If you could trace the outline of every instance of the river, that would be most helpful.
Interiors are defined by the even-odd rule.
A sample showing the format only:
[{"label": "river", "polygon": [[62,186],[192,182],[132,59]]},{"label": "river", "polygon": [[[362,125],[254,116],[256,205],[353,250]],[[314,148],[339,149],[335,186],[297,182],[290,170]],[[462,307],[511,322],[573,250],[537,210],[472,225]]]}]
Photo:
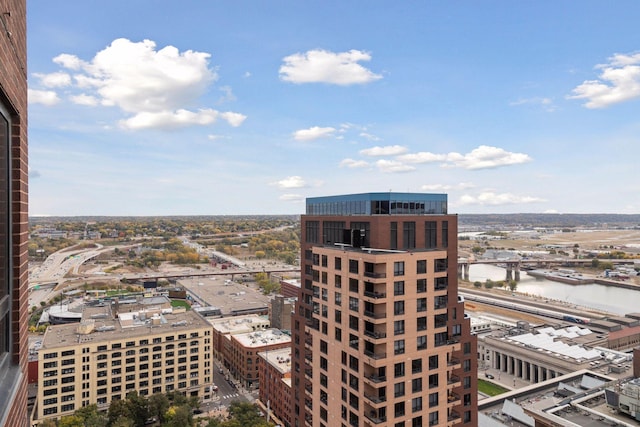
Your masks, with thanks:
[{"label": "river", "polygon": [[[619,315],[640,312],[640,291],[594,284],[572,285],[529,276],[526,272],[522,270],[520,280],[517,285],[516,292],[562,301],[571,304],[605,311]],[[506,280],[506,269],[492,265],[480,264],[471,264],[469,273],[471,282],[479,281],[483,282],[489,279],[495,281]]]}]

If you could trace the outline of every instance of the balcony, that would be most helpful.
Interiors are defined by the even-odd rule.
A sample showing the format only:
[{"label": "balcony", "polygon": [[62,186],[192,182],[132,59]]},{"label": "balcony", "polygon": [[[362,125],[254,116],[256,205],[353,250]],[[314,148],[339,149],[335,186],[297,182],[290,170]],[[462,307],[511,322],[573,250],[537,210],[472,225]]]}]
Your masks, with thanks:
[{"label": "balcony", "polygon": [[447,385],[451,387],[457,387],[461,385],[461,378],[456,375],[450,375],[447,380]]},{"label": "balcony", "polygon": [[370,291],[366,291],[365,289],[364,294],[364,296],[370,298],[377,299],[381,299],[386,298],[386,293],[382,292]]},{"label": "balcony", "polygon": [[376,312],[365,310],[364,313],[365,316],[369,318],[376,319],[374,320],[385,319],[386,317],[386,311]]},{"label": "balcony", "polygon": [[460,416],[457,412],[453,411],[448,415],[447,420],[447,425],[452,425],[456,423],[460,420]]},{"label": "balcony", "polygon": [[381,352],[379,351],[377,352],[369,350],[365,350],[364,353],[367,356],[375,360],[378,360],[386,358],[386,352]]},{"label": "balcony", "polygon": [[378,404],[386,402],[386,396],[380,396],[372,395],[365,393],[364,395],[366,399],[367,399],[374,404]]},{"label": "balcony", "polygon": [[387,335],[386,332],[382,332],[367,330],[365,330],[364,333],[365,336],[375,339],[382,339],[386,338]]},{"label": "balcony", "polygon": [[455,357],[451,357],[447,362],[447,366],[452,367],[460,367],[461,363],[460,359]]},{"label": "balcony", "polygon": [[457,393],[450,392],[447,397],[447,407],[451,407],[459,405],[461,400],[459,395],[455,394]]},{"label": "balcony", "polygon": [[375,279],[386,279],[386,272],[377,272],[365,271],[364,274],[365,277]]},{"label": "balcony", "polygon": [[386,376],[381,376],[374,374],[372,374],[368,375],[366,373],[364,377],[365,379],[377,384],[379,383],[386,382]]},{"label": "balcony", "polygon": [[380,424],[386,422],[386,416],[378,416],[378,415],[375,411],[371,411],[369,414],[365,414],[366,418],[368,419],[375,424]]}]

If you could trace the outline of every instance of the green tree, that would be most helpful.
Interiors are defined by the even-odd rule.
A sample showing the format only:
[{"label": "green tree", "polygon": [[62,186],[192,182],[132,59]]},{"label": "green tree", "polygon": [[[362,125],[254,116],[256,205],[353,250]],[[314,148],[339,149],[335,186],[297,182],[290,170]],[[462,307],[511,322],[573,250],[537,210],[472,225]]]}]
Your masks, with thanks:
[{"label": "green tree", "polygon": [[75,411],[74,415],[80,417],[83,421],[83,427],[105,427],[107,424],[107,419],[106,414],[99,411],[96,404],[92,404],[81,408]]},{"label": "green tree", "polygon": [[84,424],[82,418],[76,415],[71,415],[67,416],[63,416],[58,423],[58,427],[84,427]]},{"label": "green tree", "polygon": [[128,393],[126,398],[127,406],[131,415],[130,419],[131,418],[136,426],[143,427],[146,421],[149,417],[148,401],[144,396],[140,396],[137,391],[133,391]]},{"label": "green tree", "polygon": [[476,281],[473,283],[474,287],[479,288],[483,287],[482,286],[482,283],[480,281]]},{"label": "green tree", "polygon": [[114,427],[117,421],[121,418],[128,419],[132,419],[132,415],[129,409],[129,407],[126,401],[120,399],[116,399],[111,401],[108,411],[108,418],[107,427]]},{"label": "green tree", "polygon": [[484,285],[486,289],[492,289],[494,286],[493,280],[487,279]]},{"label": "green tree", "polygon": [[511,292],[515,292],[515,291],[517,288],[517,281],[515,280],[510,280],[508,285]]},{"label": "green tree", "polygon": [[157,393],[150,396],[148,400],[149,404],[149,417],[157,417],[160,422],[164,423],[165,419],[164,417],[166,412],[170,406],[169,398],[164,394],[160,393]]}]

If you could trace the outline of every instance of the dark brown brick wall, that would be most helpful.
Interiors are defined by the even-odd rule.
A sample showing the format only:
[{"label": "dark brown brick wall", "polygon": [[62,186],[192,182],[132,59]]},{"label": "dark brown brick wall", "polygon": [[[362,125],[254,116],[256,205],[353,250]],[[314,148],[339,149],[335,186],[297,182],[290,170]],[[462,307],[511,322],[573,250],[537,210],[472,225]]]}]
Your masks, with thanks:
[{"label": "dark brown brick wall", "polygon": [[0,212],[0,214],[10,216],[12,223],[13,245],[13,272],[14,276],[12,310],[12,322],[13,362],[19,366],[23,374],[17,393],[13,401],[8,402],[9,410],[5,426],[29,426],[27,415],[27,361],[28,291],[27,287],[28,269],[27,249],[28,227],[28,185],[27,114],[26,0],[0,0],[0,99],[12,115],[12,197],[11,212]]}]

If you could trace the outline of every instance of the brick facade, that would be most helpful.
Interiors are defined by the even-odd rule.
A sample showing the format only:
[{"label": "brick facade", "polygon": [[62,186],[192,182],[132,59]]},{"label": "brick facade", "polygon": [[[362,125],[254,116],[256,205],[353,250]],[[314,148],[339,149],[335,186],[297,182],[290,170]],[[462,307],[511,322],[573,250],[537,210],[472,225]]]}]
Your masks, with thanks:
[{"label": "brick facade", "polygon": [[[22,0],[0,0],[0,102],[10,117],[11,125],[11,204],[2,208],[2,221],[11,221],[12,247],[12,268],[13,280],[11,292],[11,328],[11,365],[19,368],[16,383],[8,387],[10,392],[8,404],[0,413],[0,424],[11,426],[27,426],[27,359],[28,291],[27,287],[28,267],[27,249],[28,227],[28,218],[27,117],[26,20],[26,2]],[[8,256],[5,251],[0,257]]]}]

